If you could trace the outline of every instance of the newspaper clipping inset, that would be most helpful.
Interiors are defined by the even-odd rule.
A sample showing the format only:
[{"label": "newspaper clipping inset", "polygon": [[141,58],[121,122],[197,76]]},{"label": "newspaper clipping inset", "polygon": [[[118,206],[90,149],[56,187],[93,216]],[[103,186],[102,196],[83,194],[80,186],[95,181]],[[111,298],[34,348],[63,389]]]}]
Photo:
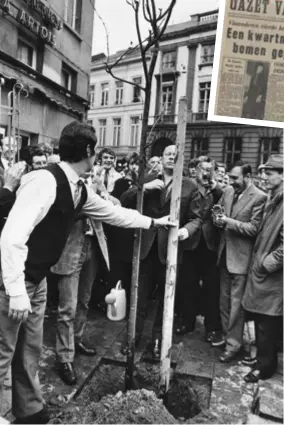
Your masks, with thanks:
[{"label": "newspaper clipping inset", "polygon": [[214,121],[222,121],[278,127],[284,127],[284,0],[221,0],[219,15],[211,94],[208,119]]}]

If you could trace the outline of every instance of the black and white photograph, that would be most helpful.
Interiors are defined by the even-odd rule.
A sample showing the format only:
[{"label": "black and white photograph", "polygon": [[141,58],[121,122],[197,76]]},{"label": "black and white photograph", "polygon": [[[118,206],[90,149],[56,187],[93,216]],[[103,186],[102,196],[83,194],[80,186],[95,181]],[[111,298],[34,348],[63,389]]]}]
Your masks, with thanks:
[{"label": "black and white photograph", "polygon": [[252,61],[248,61],[247,65],[245,81],[244,90],[244,97],[243,102],[242,117],[261,120],[264,119],[265,113],[266,100],[269,72],[269,63]]},{"label": "black and white photograph", "polygon": [[214,121],[278,128],[284,128],[283,98],[284,94],[283,73],[284,16],[283,9],[283,2],[267,1],[219,0],[219,6],[218,21],[216,37],[212,79],[211,97],[209,107],[209,120]]},{"label": "black and white photograph", "polygon": [[[210,120],[209,110],[214,90],[214,63],[218,49],[217,36],[222,0],[0,0],[0,424],[254,424],[283,423],[283,128],[266,124],[269,75],[274,67],[262,57],[226,61],[222,108],[241,108],[246,124],[235,121],[232,115],[223,121]],[[244,7],[265,13],[265,2],[227,1],[241,14]],[[239,50],[246,41],[234,38]],[[279,90],[276,100],[281,115]]]}]

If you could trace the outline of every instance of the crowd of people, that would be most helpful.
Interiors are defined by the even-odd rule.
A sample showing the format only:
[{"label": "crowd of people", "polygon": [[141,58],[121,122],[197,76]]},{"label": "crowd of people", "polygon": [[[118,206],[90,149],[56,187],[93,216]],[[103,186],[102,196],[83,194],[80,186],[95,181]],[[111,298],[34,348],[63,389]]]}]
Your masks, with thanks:
[{"label": "crowd of people", "polygon": [[[143,181],[144,200],[142,216],[136,210],[140,156],[136,152],[121,160],[117,160],[114,150],[102,148],[96,157],[95,149],[97,141],[94,129],[86,124],[75,121],[63,128],[56,151],[46,144],[23,148],[19,154],[19,161],[13,165],[15,154],[7,138],[1,141],[0,179],[1,261],[0,294],[0,393],[10,365],[12,372],[12,409],[17,423],[47,423],[50,415],[44,406],[36,373],[41,350],[47,292],[58,291],[57,304],[56,351],[59,375],[66,384],[73,385],[77,380],[73,361],[76,354],[91,356],[96,354],[95,347],[88,347],[83,339],[89,304],[96,291],[97,276],[104,276],[104,296],[120,281],[126,290],[129,307],[134,235],[135,228],[142,228],[141,252],[135,345],[139,346],[150,300],[155,299],[157,307],[153,325],[152,354],[155,359],[160,359],[161,334],[167,253],[168,230],[172,226],[178,226],[178,249],[174,331],[178,336],[194,332],[198,315],[204,316],[204,339],[213,346],[222,348],[219,360],[228,363],[242,352],[244,328],[246,321],[254,321],[257,352],[255,357],[245,354],[242,361],[252,369],[244,378],[247,383],[271,377],[276,372],[283,312],[283,155],[272,155],[259,167],[257,176],[253,177],[251,165],[238,161],[229,168],[206,155],[191,159],[182,179],[179,223],[173,223],[169,220],[173,175],[177,153],[175,145],[166,146],[161,156],[151,157],[145,165]],[[126,355],[129,348],[126,337],[121,352]]]}]

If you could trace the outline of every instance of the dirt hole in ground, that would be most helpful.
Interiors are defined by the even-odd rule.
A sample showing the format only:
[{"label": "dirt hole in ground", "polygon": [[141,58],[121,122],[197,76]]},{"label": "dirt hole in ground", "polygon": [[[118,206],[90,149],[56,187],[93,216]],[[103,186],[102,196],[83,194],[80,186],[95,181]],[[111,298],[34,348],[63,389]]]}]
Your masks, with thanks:
[{"label": "dirt hole in ground", "polygon": [[[173,369],[170,383],[170,387],[167,396],[163,400],[164,405],[173,417],[179,420],[185,420],[192,418],[209,408],[212,383],[210,379],[183,374],[176,373]],[[141,363],[138,368],[136,377],[141,387],[154,391],[157,395],[159,391],[160,366],[146,363]]]},{"label": "dirt hole in ground", "polygon": [[159,388],[159,364],[138,363],[135,375],[135,380],[139,387],[124,394],[125,376],[125,368],[118,365],[102,363],[98,368],[89,382],[84,388],[81,393],[60,417],[60,423],[82,423],[113,424],[117,423],[124,424],[135,423],[154,424],[190,423],[190,419],[199,414],[204,410],[208,409],[210,400],[211,388],[211,383],[209,379],[192,377],[172,371],[171,383],[167,398],[163,400],[157,396]]}]

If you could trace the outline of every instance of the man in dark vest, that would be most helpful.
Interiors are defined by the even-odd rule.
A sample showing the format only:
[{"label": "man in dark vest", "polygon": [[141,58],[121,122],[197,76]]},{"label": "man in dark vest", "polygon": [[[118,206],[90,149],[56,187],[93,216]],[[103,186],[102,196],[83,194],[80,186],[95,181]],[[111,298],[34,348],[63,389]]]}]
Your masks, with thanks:
[{"label": "man in dark vest", "polygon": [[12,412],[16,419],[15,423],[46,423],[50,420],[48,412],[43,406],[43,401],[37,376],[38,363],[41,352],[44,315],[46,300],[46,276],[51,267],[58,261],[66,243],[71,227],[79,211],[92,219],[99,220],[118,226],[149,229],[151,227],[172,225],[166,216],[156,220],[142,215],[136,211],[122,208],[102,199],[85,186],[80,177],[92,169],[95,158],[95,148],[97,141],[94,128],[86,124],[75,121],[63,128],[59,144],[61,163],[52,165],[47,169],[29,173],[23,177],[16,199],[3,230],[1,240],[1,254],[2,276],[0,282],[0,392],[10,365],[12,369]]}]

